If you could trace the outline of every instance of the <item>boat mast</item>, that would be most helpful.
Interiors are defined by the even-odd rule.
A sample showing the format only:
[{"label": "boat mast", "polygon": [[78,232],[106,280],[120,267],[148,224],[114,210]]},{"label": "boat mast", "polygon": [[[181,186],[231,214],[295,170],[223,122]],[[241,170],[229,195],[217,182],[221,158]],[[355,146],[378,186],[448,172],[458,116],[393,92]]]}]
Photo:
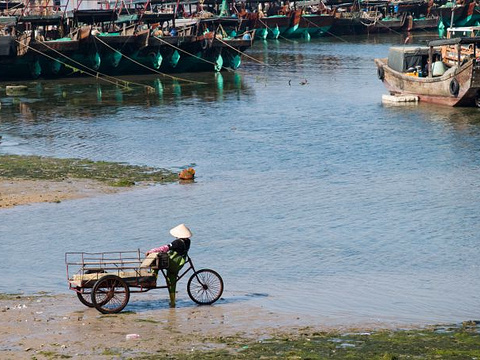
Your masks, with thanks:
[{"label": "boat mast", "polygon": [[451,12],[451,16],[450,29],[454,28],[453,27],[454,18],[454,14],[456,6],[456,2],[453,7]]}]

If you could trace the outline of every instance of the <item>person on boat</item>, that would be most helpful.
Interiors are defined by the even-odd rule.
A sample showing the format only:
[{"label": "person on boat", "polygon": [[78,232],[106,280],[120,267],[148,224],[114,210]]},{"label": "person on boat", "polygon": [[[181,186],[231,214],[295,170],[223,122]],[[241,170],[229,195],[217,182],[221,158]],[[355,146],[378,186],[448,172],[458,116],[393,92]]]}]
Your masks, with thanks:
[{"label": "person on boat", "polygon": [[423,72],[423,77],[428,77],[429,67],[430,61],[428,58],[427,61],[424,67]]},{"label": "person on boat", "polygon": [[179,272],[185,263],[190,246],[190,238],[192,234],[189,228],[184,224],[180,224],[170,230],[170,234],[176,239],[169,244],[151,249],[146,253],[147,256],[152,253],[169,253],[169,265],[167,269],[167,283],[170,299],[170,307],[175,308],[176,288],[177,277]]}]

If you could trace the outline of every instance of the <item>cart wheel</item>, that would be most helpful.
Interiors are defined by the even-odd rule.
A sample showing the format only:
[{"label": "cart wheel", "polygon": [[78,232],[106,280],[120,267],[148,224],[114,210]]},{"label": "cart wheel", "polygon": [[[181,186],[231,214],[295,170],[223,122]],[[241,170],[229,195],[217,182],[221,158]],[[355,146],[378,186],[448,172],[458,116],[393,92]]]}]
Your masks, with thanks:
[{"label": "cart wheel", "polygon": [[91,301],[91,292],[92,292],[91,288],[81,288],[77,287],[76,291],[78,299],[79,299],[82,304],[88,307],[95,307],[94,305]]},{"label": "cart wheel", "polygon": [[212,304],[219,299],[223,292],[223,280],[217,272],[209,269],[203,269],[194,273],[190,278],[187,285],[188,296],[196,303],[202,305],[207,305]]},{"label": "cart wheel", "polygon": [[129,287],[123,279],[115,275],[107,275],[98,280],[95,284],[92,290],[91,297],[92,302],[95,308],[102,313],[106,314],[117,313],[124,309],[124,307],[128,304],[130,293]]}]

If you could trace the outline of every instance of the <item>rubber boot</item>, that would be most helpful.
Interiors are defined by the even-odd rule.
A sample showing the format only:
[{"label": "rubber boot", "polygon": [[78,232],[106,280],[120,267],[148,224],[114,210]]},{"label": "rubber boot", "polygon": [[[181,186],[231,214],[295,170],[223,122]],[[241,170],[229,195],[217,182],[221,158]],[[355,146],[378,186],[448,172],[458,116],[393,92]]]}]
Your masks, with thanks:
[{"label": "rubber boot", "polygon": [[175,308],[176,306],[176,294],[175,289],[169,289],[170,303],[170,308]]},{"label": "rubber boot", "polygon": [[177,278],[176,273],[172,273],[168,274],[168,288],[170,300],[170,308],[175,308],[176,302],[176,282]]}]

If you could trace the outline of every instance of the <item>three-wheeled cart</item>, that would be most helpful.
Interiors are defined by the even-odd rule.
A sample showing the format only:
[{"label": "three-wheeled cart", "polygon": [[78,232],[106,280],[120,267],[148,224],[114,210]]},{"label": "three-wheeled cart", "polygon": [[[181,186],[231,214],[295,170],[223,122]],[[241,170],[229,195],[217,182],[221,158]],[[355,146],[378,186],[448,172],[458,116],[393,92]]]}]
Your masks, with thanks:
[{"label": "three-wheeled cart", "polygon": [[[117,313],[123,310],[129,301],[130,293],[139,292],[146,292],[154,289],[169,288],[168,270],[170,258],[168,253],[153,253],[145,257],[139,250],[129,251],[103,252],[94,253],[82,252],[66,252],[65,259],[69,288],[76,292],[79,300],[88,307],[94,307],[103,314]],[[187,291],[190,298],[196,303],[202,305],[212,304],[220,298],[223,292],[223,280],[216,271],[209,269],[196,270],[191,258],[187,255],[185,259],[185,263],[177,276],[177,282],[189,272],[193,272],[187,283]],[[157,285],[157,280],[161,273],[165,280],[165,285]]]}]

